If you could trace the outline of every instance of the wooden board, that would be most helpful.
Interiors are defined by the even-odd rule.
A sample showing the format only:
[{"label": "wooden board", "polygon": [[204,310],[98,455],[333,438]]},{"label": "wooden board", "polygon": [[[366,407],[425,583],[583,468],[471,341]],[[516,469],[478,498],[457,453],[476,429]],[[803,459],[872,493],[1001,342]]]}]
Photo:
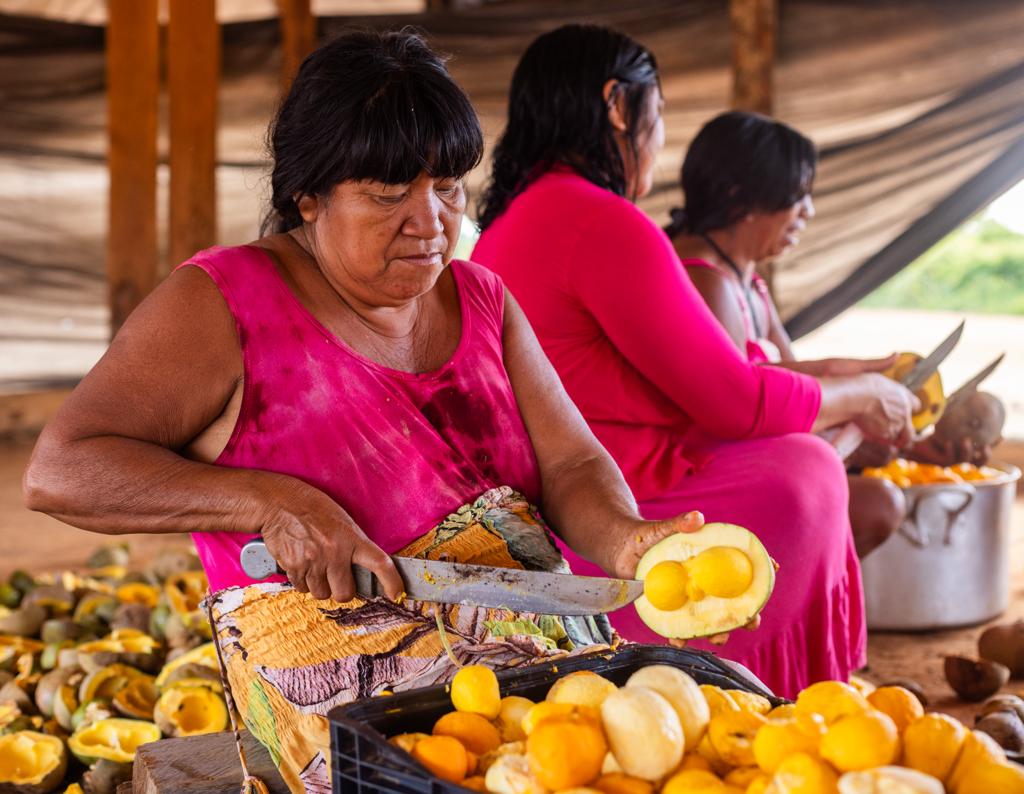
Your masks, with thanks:
[{"label": "wooden board", "polygon": [[159,54],[157,0],[109,0],[106,54],[108,141],[108,159],[110,176],[107,259],[108,297],[111,313],[111,336],[115,333],[127,316],[157,283],[158,260],[156,207],[158,98],[159,88]]},{"label": "wooden board", "polygon": [[191,257],[195,252],[216,244],[216,160],[217,112],[221,54],[220,27],[216,19],[215,0],[171,0],[168,28],[168,81],[170,124],[170,182],[168,264],[172,268]]},{"label": "wooden board", "polygon": [[[243,777],[233,734],[229,731],[201,736],[165,739],[142,746],[137,751],[133,769],[132,794],[239,794]],[[271,794],[288,794],[288,790],[272,762],[268,751],[247,732],[243,731],[242,740],[250,773],[259,778],[268,786]]]}]

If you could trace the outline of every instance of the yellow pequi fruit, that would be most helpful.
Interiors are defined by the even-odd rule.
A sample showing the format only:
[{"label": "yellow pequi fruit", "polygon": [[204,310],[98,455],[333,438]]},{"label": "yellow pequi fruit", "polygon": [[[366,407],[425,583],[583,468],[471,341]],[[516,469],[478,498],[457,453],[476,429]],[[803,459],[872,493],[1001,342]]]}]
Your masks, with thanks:
[{"label": "yellow pequi fruit", "polygon": [[392,737],[387,741],[395,746],[404,751],[411,754],[416,744],[422,739],[427,738],[429,734],[417,732],[400,734]]},{"label": "yellow pequi fruit", "polygon": [[448,736],[429,736],[415,743],[411,755],[432,773],[443,780],[458,783],[465,779],[469,771],[470,760],[466,748],[455,738]]},{"label": "yellow pequi fruit", "polygon": [[661,794],[729,794],[729,789],[726,784],[712,773],[700,770],[685,770],[675,774],[667,780],[661,790]]},{"label": "yellow pequi fruit", "polygon": [[433,735],[450,736],[459,740],[465,747],[476,755],[481,756],[496,750],[501,743],[501,738],[497,729],[493,724],[479,714],[457,711],[446,714],[439,718],[433,727]]},{"label": "yellow pequi fruit", "polygon": [[884,686],[876,689],[867,695],[868,702],[876,709],[890,717],[895,723],[901,736],[909,726],[924,715],[924,710],[920,701],[913,693],[901,686]]},{"label": "yellow pequi fruit", "polygon": [[547,794],[545,787],[536,778],[531,771],[528,760],[524,755],[514,754],[509,754],[501,757],[486,770],[485,781],[486,789],[493,794]]},{"label": "yellow pequi fruit", "polygon": [[654,794],[654,786],[652,782],[632,777],[620,772],[602,774],[593,784],[593,787],[604,794]]},{"label": "yellow pequi fruit", "polygon": [[876,685],[865,679],[855,675],[850,675],[848,678],[848,684],[866,697],[872,692],[877,689]]},{"label": "yellow pequi fruit", "polygon": [[521,755],[525,756],[526,750],[526,742],[522,740],[520,741],[506,742],[502,744],[496,749],[479,757],[477,768],[479,774],[485,774],[491,765],[504,755]]},{"label": "yellow pequi fruit", "polygon": [[10,791],[19,794],[45,794],[54,790],[64,776],[67,766],[67,753],[64,743],[60,738],[43,733],[25,730],[0,736],[0,791]]},{"label": "yellow pequi fruit", "polygon": [[83,764],[90,765],[99,760],[104,759],[118,763],[131,763],[134,759],[136,750],[139,746],[161,739],[160,729],[154,723],[138,720],[118,718],[110,718],[95,722],[71,735],[67,741],[68,748]]},{"label": "yellow pequi fruit", "polygon": [[903,765],[930,775],[944,782],[948,779],[958,758],[968,732],[964,725],[948,715],[936,713],[928,713],[912,723],[905,731],[903,737]]},{"label": "yellow pequi fruit", "polygon": [[826,724],[830,725],[842,717],[868,711],[872,708],[866,698],[849,685],[838,681],[823,681],[811,685],[800,692],[796,700],[795,709],[796,713],[816,713],[824,717]]},{"label": "yellow pequi fruit", "polygon": [[84,794],[82,787],[77,783],[73,783],[66,788],[63,794]]},{"label": "yellow pequi fruit", "polygon": [[813,755],[818,755],[821,740],[825,732],[824,718],[817,714],[802,714],[789,719],[770,720],[758,731],[753,744],[753,753],[757,766],[766,773],[773,774],[787,757],[798,752]]},{"label": "yellow pequi fruit", "polygon": [[600,721],[600,710],[585,706],[579,706],[567,703],[555,703],[548,701],[542,701],[530,707],[522,718],[521,727],[524,734],[528,736],[542,721],[556,717],[562,717],[579,714],[598,722]]},{"label": "yellow pequi fruit", "polygon": [[1006,764],[1005,751],[988,735],[976,730],[972,730],[967,733],[953,769],[945,783],[948,791],[954,794],[961,794],[961,787],[969,780],[981,772],[984,767],[991,764]]},{"label": "yellow pequi fruit", "polygon": [[699,686],[709,707],[711,718],[723,711],[740,711],[739,706],[728,692],[713,685],[703,684]]},{"label": "yellow pequi fruit", "polygon": [[[839,794],[945,794],[945,790],[940,780],[918,771],[897,766],[883,766],[874,769],[844,773],[838,782]],[[1002,789],[990,789],[995,792]]]},{"label": "yellow pequi fruit", "polygon": [[1001,794],[1024,794],[1024,768],[1015,763],[990,763],[975,764],[970,775],[961,781],[958,788],[954,790],[955,794],[993,794],[997,792]]},{"label": "yellow pequi fruit", "polygon": [[685,740],[681,723],[675,711],[665,698],[652,689],[636,686],[620,688],[606,699],[601,707],[601,718],[611,751],[623,771],[630,776],[652,781],[657,781],[676,768],[682,759]]},{"label": "yellow pequi fruit", "polygon": [[680,669],[666,665],[650,665],[637,670],[627,681],[625,687],[638,686],[645,687],[656,692],[666,699],[677,715],[684,732],[686,752],[694,750],[705,734],[710,720],[710,707],[699,685],[688,675]]},{"label": "yellow pequi fruit", "polygon": [[160,596],[160,591],[158,587],[149,584],[137,582],[123,584],[116,588],[115,593],[118,600],[123,603],[138,604],[142,604],[151,608],[156,607]]},{"label": "yellow pequi fruit", "polygon": [[219,664],[216,649],[213,643],[209,642],[199,646],[181,655],[164,665],[157,677],[155,682],[158,688],[163,688],[169,677],[177,670],[187,665],[193,664],[203,666],[219,672]]},{"label": "yellow pequi fruit", "polygon": [[450,694],[455,710],[479,714],[488,719],[496,719],[501,709],[501,698],[497,678],[492,670],[482,665],[470,665],[459,669],[452,681]]},{"label": "yellow pequi fruit", "polygon": [[[924,384],[914,395],[921,401],[921,408],[912,418],[914,428],[919,432],[939,421],[946,406],[946,400],[940,375],[936,370],[927,380]],[[907,375],[922,358],[919,354],[904,352],[899,354],[894,365],[881,374],[895,380],[899,380]]]},{"label": "yellow pequi fruit", "polygon": [[772,709],[770,701],[766,698],[758,694],[741,690],[731,689],[733,690],[725,690],[741,710],[764,715],[767,715]]},{"label": "yellow pequi fruit", "polygon": [[499,713],[496,719],[496,723],[502,742],[520,741],[527,738],[522,726],[523,719],[527,713],[535,704],[529,699],[518,696],[507,696],[501,699]]},{"label": "yellow pequi fruit", "polygon": [[163,692],[154,707],[154,720],[164,734],[174,737],[192,736],[218,732],[226,729],[229,717],[226,705],[221,696],[204,686],[181,686],[175,685]]},{"label": "yellow pequi fruit", "polygon": [[744,791],[754,782],[762,780],[769,781],[770,777],[757,767],[740,767],[731,771],[723,777],[723,782]]},{"label": "yellow pequi fruit", "polygon": [[606,697],[617,690],[616,685],[607,679],[591,671],[577,671],[558,679],[547,693],[546,700],[550,702],[587,706],[598,709]]},{"label": "yellow pequi fruit", "polygon": [[133,680],[142,677],[153,681],[152,677],[146,675],[137,669],[128,665],[116,663],[101,668],[85,676],[78,688],[78,702],[87,703],[97,699],[109,700],[113,698]]},{"label": "yellow pequi fruit", "polygon": [[755,738],[760,729],[767,724],[763,715],[744,711],[732,712],[726,711],[712,718],[708,727],[708,734],[711,744],[721,759],[731,767],[753,766],[756,762],[753,747]]},{"label": "yellow pequi fruit", "polygon": [[820,756],[841,772],[858,771],[892,764],[897,761],[900,751],[899,733],[893,720],[881,712],[873,710],[868,712],[845,716],[828,727],[820,745]]},{"label": "yellow pequi fruit", "polygon": [[772,777],[772,781],[765,790],[771,794],[838,794],[838,777],[831,767],[820,759],[805,753],[795,753],[784,760]]},{"label": "yellow pequi fruit", "polygon": [[603,762],[608,749],[600,724],[578,714],[568,716],[549,719],[540,723],[527,738],[527,758],[530,770],[535,778],[549,790],[558,791],[584,786],[596,780],[600,776]]},{"label": "yellow pequi fruit", "polygon": [[652,630],[665,637],[685,639],[713,635],[741,627],[757,615],[766,603],[774,586],[775,566],[760,541],[748,530],[731,524],[709,523],[696,532],[674,534],[654,545],[642,556],[635,577],[644,580],[644,594],[634,602],[639,616]]},{"label": "yellow pequi fruit", "polygon": [[196,612],[208,590],[208,583],[205,573],[201,571],[185,571],[171,576],[164,582],[164,593],[173,610],[179,614],[184,615]]},{"label": "yellow pequi fruit", "polygon": [[117,712],[125,716],[149,721],[153,720],[155,706],[159,697],[159,693],[151,676],[142,675],[129,681],[127,685],[115,694],[112,704]]}]

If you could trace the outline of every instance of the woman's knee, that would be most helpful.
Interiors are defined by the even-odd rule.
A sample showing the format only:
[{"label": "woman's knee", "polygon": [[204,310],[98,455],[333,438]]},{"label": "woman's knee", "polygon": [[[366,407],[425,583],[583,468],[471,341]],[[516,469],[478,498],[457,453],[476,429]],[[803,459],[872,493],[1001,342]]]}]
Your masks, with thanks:
[{"label": "woman's knee", "polygon": [[887,480],[855,476],[850,478],[850,517],[858,556],[862,558],[886,541],[898,528],[905,517],[906,503],[903,491]]}]

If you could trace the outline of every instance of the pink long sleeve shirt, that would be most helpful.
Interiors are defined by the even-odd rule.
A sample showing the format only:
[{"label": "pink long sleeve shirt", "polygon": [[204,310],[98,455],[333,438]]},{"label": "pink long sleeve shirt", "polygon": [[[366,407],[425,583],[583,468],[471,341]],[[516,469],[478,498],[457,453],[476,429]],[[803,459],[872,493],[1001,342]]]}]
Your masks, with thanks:
[{"label": "pink long sleeve shirt", "polygon": [[695,438],[704,434],[723,439],[755,438],[810,430],[820,408],[820,388],[813,378],[775,367],[751,364],[740,354],[689,279],[664,232],[634,204],[587,181],[568,168],[556,167],[531,184],[482,235],[471,258],[498,273],[524,310],[568,392],[595,433],[620,466],[638,501],[659,497],[702,461]]}]

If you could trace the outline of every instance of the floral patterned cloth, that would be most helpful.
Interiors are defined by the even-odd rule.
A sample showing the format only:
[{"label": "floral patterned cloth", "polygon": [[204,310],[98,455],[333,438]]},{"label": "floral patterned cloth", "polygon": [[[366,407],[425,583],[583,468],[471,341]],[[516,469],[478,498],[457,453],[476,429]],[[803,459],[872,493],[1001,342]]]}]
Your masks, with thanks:
[{"label": "floral patterned cloth", "polygon": [[[554,657],[607,649],[619,643],[605,618],[569,618],[406,600],[396,603],[383,598],[321,601],[286,584],[271,583],[227,588],[211,596],[209,610],[234,706],[245,726],[264,744],[292,792],[331,792],[328,711],[356,699],[447,682],[463,664],[481,663],[493,668],[515,667]],[[403,556],[504,567],[570,573],[536,510],[520,494],[505,486],[488,491],[470,505],[465,505],[399,553]]]}]

